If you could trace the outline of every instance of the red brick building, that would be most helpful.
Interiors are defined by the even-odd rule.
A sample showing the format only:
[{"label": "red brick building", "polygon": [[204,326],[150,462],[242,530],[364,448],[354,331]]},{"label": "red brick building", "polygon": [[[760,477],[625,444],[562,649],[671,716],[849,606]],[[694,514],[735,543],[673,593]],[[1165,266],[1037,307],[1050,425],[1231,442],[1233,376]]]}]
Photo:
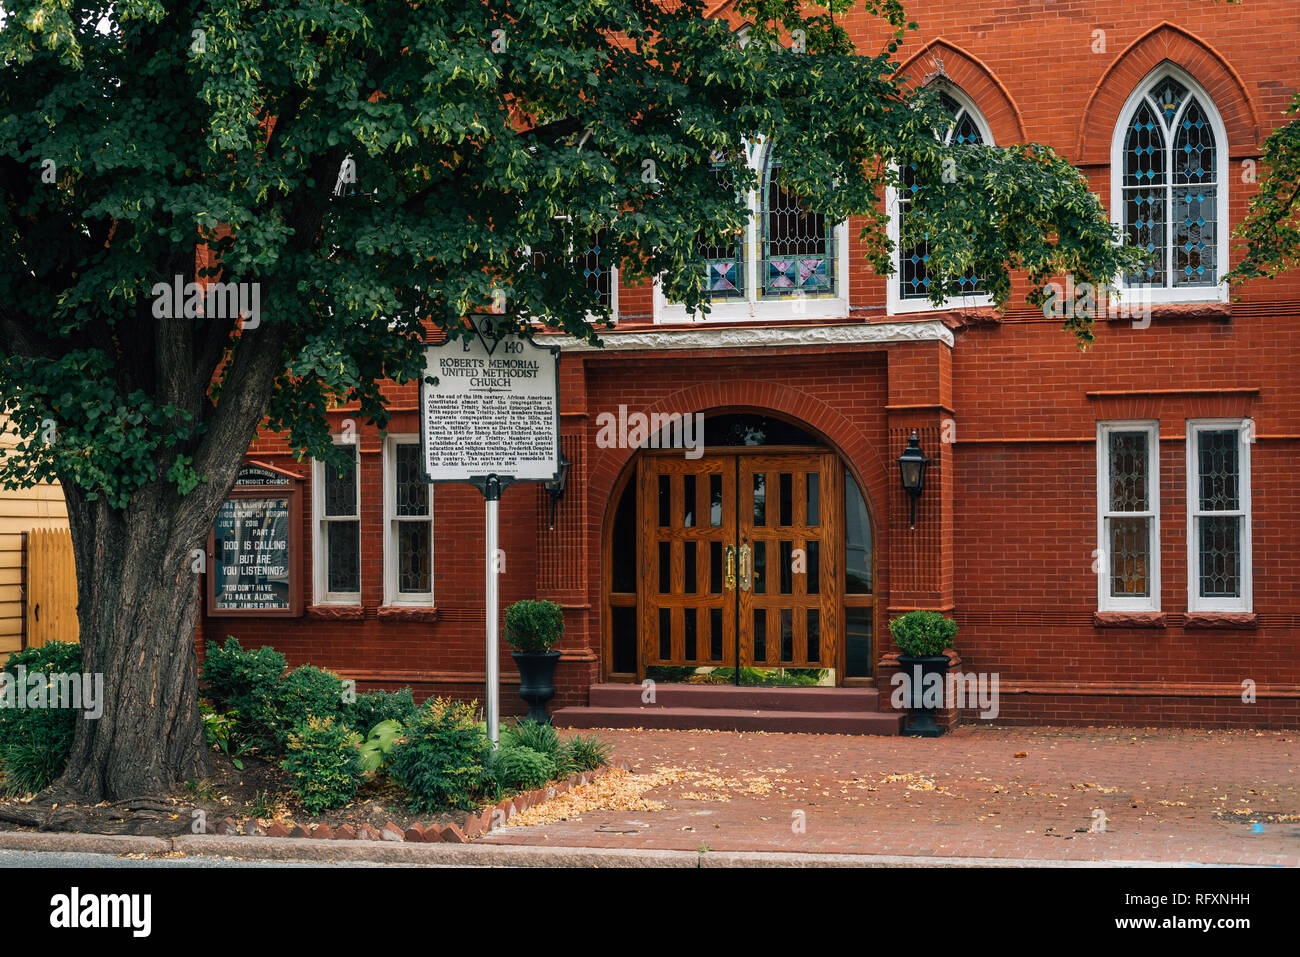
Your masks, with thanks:
[{"label": "red brick building", "polygon": [[[592,285],[612,298],[619,323],[600,351],[564,342],[561,365],[562,446],[573,467],[552,530],[549,497],[538,484],[510,486],[501,500],[502,603],[533,596],[561,602],[567,622],[555,706],[586,706],[591,684],[638,681],[659,668],[754,666],[818,671],[823,685],[879,687],[883,710],[894,668],[887,620],[910,608],[938,609],[955,618],[963,671],[999,675],[1001,722],[1294,725],[1300,722],[1300,483],[1293,469],[1300,443],[1299,276],[1228,289],[1217,283],[1231,257],[1229,230],[1244,217],[1261,145],[1293,97],[1300,8],[1291,1],[1082,3],[1075,0],[912,0],[907,12],[921,27],[899,54],[906,74],[948,93],[955,137],[991,144],[1045,142],[1078,166],[1150,261],[1128,302],[1150,305],[1149,314],[1100,317],[1095,346],[1082,353],[1058,320],[1024,304],[1023,283],[1005,312],[994,311],[970,279],[942,309],[925,302],[924,248],[903,244],[897,276],[874,275],[857,247],[860,223],[822,224],[766,179],[780,152],[756,147],[752,162],[765,173],[747,238],[735,249],[704,249],[714,293],[712,315],[694,318],[649,287],[623,286],[592,250]],[[296,462],[276,436],[257,441],[248,456],[302,476],[302,616],[204,617],[204,636],[274,644],[294,663],[310,661],[370,685],[483,697],[483,506],[471,486],[437,486],[430,510],[395,505],[409,490],[418,426],[415,389],[393,388],[389,437],[358,424],[356,484],[327,491],[323,471]],[[704,414],[703,454],[626,448],[616,428],[622,414]],[[914,432],[931,464],[913,525],[895,461]],[[502,649],[503,707],[519,711],[516,670]],[[873,50],[875,21],[857,12],[847,22]],[[341,435],[355,413],[335,412]]]}]

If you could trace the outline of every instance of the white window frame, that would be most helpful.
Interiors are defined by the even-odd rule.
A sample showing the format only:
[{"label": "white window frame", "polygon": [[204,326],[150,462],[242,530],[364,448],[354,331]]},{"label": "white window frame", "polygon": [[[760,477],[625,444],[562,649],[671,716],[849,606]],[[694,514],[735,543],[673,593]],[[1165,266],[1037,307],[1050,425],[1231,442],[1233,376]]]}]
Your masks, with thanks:
[{"label": "white window frame", "polygon": [[[1098,421],[1096,446],[1098,540],[1098,610],[1103,611],[1159,612],[1161,608],[1160,470],[1159,425],[1155,420]],[[1114,517],[1129,518],[1150,518],[1149,569],[1150,596],[1141,597],[1117,597],[1110,594],[1111,566],[1110,539],[1107,520]],[[1109,439],[1111,432],[1146,431],[1148,438],[1148,510],[1143,512],[1110,512],[1110,480]]]},{"label": "white window frame", "polygon": [[[609,266],[610,276],[610,320],[613,325],[617,325],[619,320],[619,271],[617,266],[612,264]],[[588,323],[598,322],[600,318],[596,313],[588,313]]]},{"label": "white window frame", "polygon": [[357,515],[355,519],[325,516],[325,464],[319,460],[312,460],[312,546],[313,568],[313,603],[317,605],[337,605],[356,606],[361,604],[361,586],[364,575],[364,563],[358,557],[358,592],[332,592],[328,590],[327,552],[325,530],[326,524],[338,521],[356,521],[360,531],[362,520],[362,506],[360,477],[361,461],[359,442],[355,434],[349,437],[334,435],[333,439],[334,445],[351,445],[355,458],[354,479],[356,486]]},{"label": "white window frame", "polygon": [[[888,214],[887,235],[893,245],[893,264],[895,269],[887,278],[887,314],[900,315],[961,309],[988,307],[994,302],[990,294],[967,295],[946,297],[941,304],[935,305],[927,299],[904,298],[899,291],[901,244],[900,190],[893,186],[887,186],[885,193],[886,210]],[[950,82],[936,80],[931,86],[950,96],[970,116],[980,132],[984,145],[991,146],[995,145],[990,127],[973,100],[961,88]],[[899,167],[895,163],[892,168],[896,175]]]},{"label": "white window frame", "polygon": [[[383,553],[384,605],[392,607],[432,607],[434,603],[434,485],[428,484],[429,513],[427,517],[413,516],[397,516],[396,511],[396,491],[394,481],[396,473],[396,449],[399,444],[420,444],[419,434],[391,434],[385,437],[383,453]],[[397,560],[397,523],[408,522],[428,522],[430,569],[429,591],[421,592],[400,592],[398,587]]]},{"label": "white window frame", "polygon": [[[1188,612],[1224,612],[1253,613],[1251,476],[1250,455],[1254,426],[1252,420],[1239,418],[1187,419],[1186,471],[1187,475]],[[1197,518],[1205,516],[1235,516],[1242,518],[1241,548],[1241,596],[1234,598],[1204,598],[1199,595],[1200,571],[1200,550]],[[1199,507],[1199,458],[1196,439],[1200,431],[1235,430],[1238,435],[1238,509],[1226,511],[1202,511]]]},{"label": "white window frame", "polygon": [[832,226],[829,243],[832,247],[836,279],[834,293],[827,295],[792,296],[763,298],[758,290],[761,235],[759,220],[761,210],[760,191],[764,188],[763,175],[768,146],[760,139],[747,145],[747,164],[758,173],[758,189],[750,191],[746,197],[748,216],[744,242],[745,299],[712,301],[707,316],[701,311],[689,312],[683,304],[671,302],[666,298],[660,277],[654,280],[654,320],[657,324],[752,321],[808,321],[847,318],[849,314],[848,291],[849,240],[847,222]]},{"label": "white window frame", "polygon": [[[1201,85],[1185,71],[1170,63],[1164,63],[1147,75],[1133,90],[1124,104],[1112,135],[1110,175],[1110,201],[1111,223],[1119,227],[1122,243],[1124,232],[1124,146],[1131,116],[1151,89],[1167,77],[1175,78],[1198,100],[1208,119],[1215,137],[1216,239],[1216,286],[1166,287],[1147,284],[1128,285],[1123,275],[1116,277],[1114,284],[1121,292],[1131,290],[1140,294],[1137,301],[1158,304],[1192,302],[1228,302],[1229,288],[1221,279],[1228,269],[1231,226],[1229,213],[1228,136],[1216,104]],[[1166,219],[1170,237],[1173,229],[1171,207]],[[1172,271],[1173,263],[1171,259],[1167,264],[1167,271]]]}]

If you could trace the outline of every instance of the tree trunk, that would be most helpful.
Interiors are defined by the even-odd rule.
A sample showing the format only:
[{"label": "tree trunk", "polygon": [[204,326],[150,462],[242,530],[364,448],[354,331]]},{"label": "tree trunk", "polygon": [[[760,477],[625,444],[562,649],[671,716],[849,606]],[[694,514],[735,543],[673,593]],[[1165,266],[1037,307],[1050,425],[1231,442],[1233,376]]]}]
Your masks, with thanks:
[{"label": "tree trunk", "polygon": [[103,715],[95,721],[78,718],[67,770],[48,795],[83,804],[170,793],[182,782],[204,778],[209,772],[209,757],[199,711],[195,628],[199,607],[199,580],[195,564],[227,485],[203,486],[183,497],[163,480],[138,490],[125,510],[111,509],[102,497],[90,502],[82,489],[68,488],[67,493],[79,595],[78,613],[84,672],[103,675]]}]

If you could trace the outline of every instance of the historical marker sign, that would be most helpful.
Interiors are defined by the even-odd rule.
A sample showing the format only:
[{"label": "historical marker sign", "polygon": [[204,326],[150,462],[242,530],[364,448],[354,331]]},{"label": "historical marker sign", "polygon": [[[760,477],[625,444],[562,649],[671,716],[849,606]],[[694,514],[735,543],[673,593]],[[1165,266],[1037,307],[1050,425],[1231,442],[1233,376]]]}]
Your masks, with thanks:
[{"label": "historical marker sign", "polygon": [[558,392],[559,348],[539,346],[520,336],[505,336],[497,341],[482,335],[469,339],[452,341],[426,349],[426,376],[435,377],[437,384],[421,384],[421,425],[427,478],[434,482],[472,482],[480,487],[489,475],[496,475],[503,486],[514,481],[548,481],[557,478],[560,458]]},{"label": "historical marker sign", "polygon": [[519,335],[496,336],[491,315],[474,317],[475,337],[451,341],[426,349],[426,379],[421,386],[421,434],[426,478],[433,482],[466,482],[478,486],[485,498],[485,581],[486,723],[489,739],[497,745],[499,708],[498,521],[500,492],[515,481],[552,481],[559,478],[560,448],[558,387],[559,347],[542,347]]},{"label": "historical marker sign", "polygon": [[214,616],[293,616],[301,613],[301,558],[300,554],[301,514],[298,476],[271,467],[254,463],[241,468],[229,497],[219,509],[209,541],[208,614]]}]

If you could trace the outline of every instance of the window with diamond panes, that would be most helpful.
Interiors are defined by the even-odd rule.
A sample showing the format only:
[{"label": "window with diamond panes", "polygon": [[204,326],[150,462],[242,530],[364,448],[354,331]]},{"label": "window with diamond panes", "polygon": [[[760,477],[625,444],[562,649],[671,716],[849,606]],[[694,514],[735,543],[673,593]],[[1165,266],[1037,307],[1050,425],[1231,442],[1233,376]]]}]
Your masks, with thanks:
[{"label": "window with diamond panes", "polygon": [[327,600],[359,599],[360,587],[360,522],[356,446],[353,445],[351,462],[340,472],[333,467],[322,463],[318,474],[322,483],[322,502],[319,533],[323,539],[324,585]]},{"label": "window with diamond panes", "polygon": [[1146,264],[1126,278],[1129,285],[1147,285],[1163,288],[1214,286],[1218,284],[1218,156],[1215,135],[1205,107],[1185,85],[1170,75],[1153,84],[1128,117],[1123,148],[1123,218],[1126,242],[1148,253]]},{"label": "window with diamond panes", "polygon": [[1193,609],[1247,610],[1249,597],[1247,592],[1249,554],[1248,543],[1248,447],[1240,425],[1194,424],[1189,429],[1189,450],[1191,473],[1189,484],[1191,535],[1190,589]]},{"label": "window with diamond panes", "polygon": [[1157,568],[1159,559],[1157,493],[1158,439],[1154,428],[1111,426],[1102,429],[1100,451],[1104,457],[1100,476],[1101,482],[1102,532],[1100,545],[1101,569],[1103,576],[1102,607],[1157,610],[1159,600]]},{"label": "window with diamond panes", "polygon": [[[902,186],[899,197],[899,265],[898,278],[900,299],[909,300],[924,300],[929,297],[932,280],[928,271],[929,254],[928,245],[924,237],[912,241],[907,232],[906,223],[906,210],[922,184],[917,183],[915,169],[910,164],[902,170]],[[940,99],[952,121],[942,136],[945,145],[984,145],[984,138],[973,116],[950,95],[941,92]],[[955,296],[968,296],[981,294],[979,278],[971,270],[956,280],[950,292]]]},{"label": "window with diamond panes", "polygon": [[431,595],[432,589],[432,518],[430,504],[430,486],[424,481],[419,442],[402,442],[392,443],[389,464],[389,478],[392,507],[389,546],[392,552],[390,595],[395,592],[399,600]]},{"label": "window with diamond panes", "polygon": [[[710,241],[702,231],[697,240],[698,255],[705,270],[706,294],[711,301],[741,300],[745,298],[745,274],[746,270],[745,239],[743,232],[736,235],[731,243]],[[733,189],[725,165],[715,162],[713,173],[720,189]]]},{"label": "window with diamond panes", "polygon": [[610,262],[603,247],[606,237],[606,230],[601,229],[592,237],[588,245],[581,253],[578,264],[580,272],[588,288],[599,303],[606,308],[612,308],[614,278]]},{"label": "window with diamond panes", "polygon": [[834,292],[834,258],[832,252],[832,228],[824,216],[809,209],[803,201],[779,182],[783,158],[773,149],[768,149],[764,172],[761,207],[761,259],[759,265],[762,294],[766,297],[783,297],[803,295],[826,295]]}]

